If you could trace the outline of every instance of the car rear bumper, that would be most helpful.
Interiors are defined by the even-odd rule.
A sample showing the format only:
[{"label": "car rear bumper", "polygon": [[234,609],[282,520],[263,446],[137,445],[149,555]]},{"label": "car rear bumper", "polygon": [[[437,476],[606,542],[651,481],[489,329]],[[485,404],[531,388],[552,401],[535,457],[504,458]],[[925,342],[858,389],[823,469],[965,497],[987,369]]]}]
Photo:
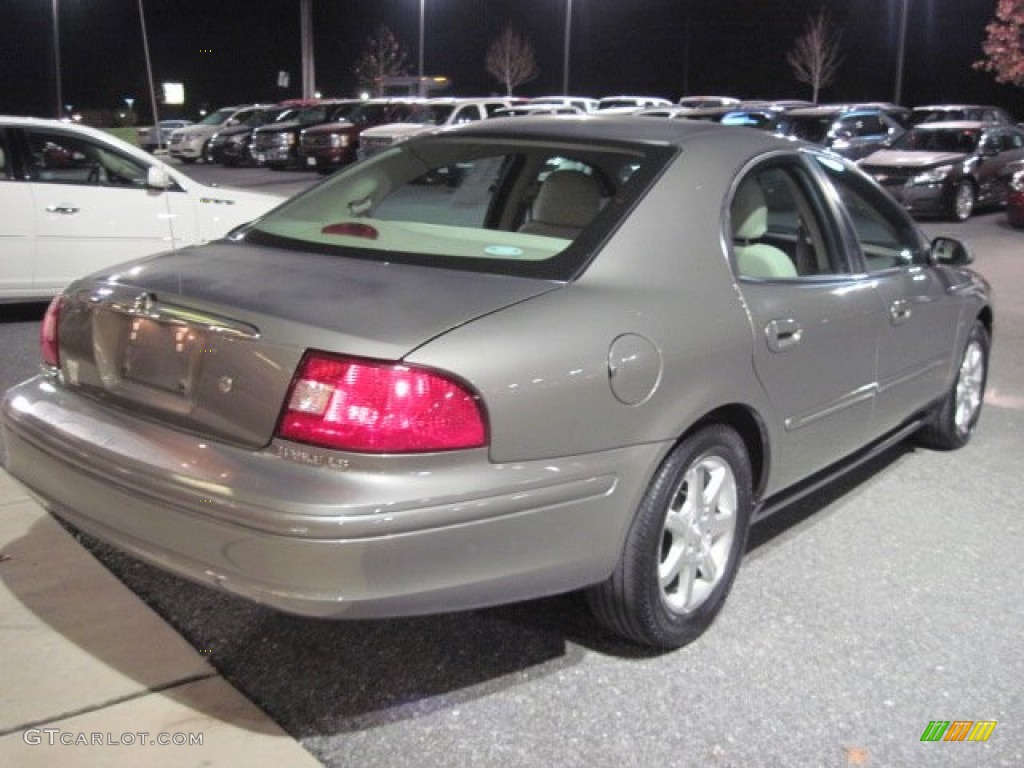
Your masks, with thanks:
[{"label": "car rear bumper", "polygon": [[215,444],[107,409],[40,376],[9,391],[2,406],[9,473],[21,481],[54,513],[85,532],[173,573],[289,612],[313,616],[359,618],[433,613],[504,603],[572,590],[603,580],[615,565],[636,502],[666,446],[646,445],[585,456],[502,465],[490,464],[484,450],[411,458],[327,454],[282,440],[256,452]]}]

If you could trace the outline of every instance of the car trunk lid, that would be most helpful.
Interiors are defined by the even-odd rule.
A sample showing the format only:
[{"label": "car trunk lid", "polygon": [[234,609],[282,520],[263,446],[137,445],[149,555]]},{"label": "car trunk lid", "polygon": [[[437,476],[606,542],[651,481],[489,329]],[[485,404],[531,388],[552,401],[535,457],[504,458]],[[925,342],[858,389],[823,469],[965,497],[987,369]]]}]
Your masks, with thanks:
[{"label": "car trunk lid", "polygon": [[273,436],[281,405],[303,353],[310,348],[370,359],[400,360],[427,341],[474,319],[558,287],[556,282],[360,260],[334,256],[217,244],[167,254],[122,266],[119,271],[77,283],[66,295],[59,326],[61,369],[66,385],[126,410],[203,436],[249,447],[265,446]]}]

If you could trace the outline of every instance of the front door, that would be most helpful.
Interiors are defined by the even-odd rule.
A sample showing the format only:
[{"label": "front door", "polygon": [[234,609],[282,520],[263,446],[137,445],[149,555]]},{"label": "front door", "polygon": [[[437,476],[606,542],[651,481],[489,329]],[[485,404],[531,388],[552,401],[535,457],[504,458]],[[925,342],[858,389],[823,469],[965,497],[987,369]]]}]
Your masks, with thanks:
[{"label": "front door", "polygon": [[57,291],[71,280],[107,266],[172,248],[173,229],[166,199],[168,191],[151,189],[146,185],[147,167],[133,158],[118,153],[107,145],[54,129],[26,129],[26,139],[31,154],[30,187],[37,241],[34,274],[34,288]]}]

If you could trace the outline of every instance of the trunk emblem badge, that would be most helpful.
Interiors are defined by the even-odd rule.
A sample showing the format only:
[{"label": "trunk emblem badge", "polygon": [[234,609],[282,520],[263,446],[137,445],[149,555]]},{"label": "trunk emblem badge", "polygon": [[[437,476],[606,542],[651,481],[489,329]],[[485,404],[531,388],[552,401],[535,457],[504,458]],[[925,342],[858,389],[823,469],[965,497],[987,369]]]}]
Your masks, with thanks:
[{"label": "trunk emblem badge", "polygon": [[218,381],[218,388],[221,393],[226,394],[230,393],[233,387],[233,379],[229,376],[221,376]]}]

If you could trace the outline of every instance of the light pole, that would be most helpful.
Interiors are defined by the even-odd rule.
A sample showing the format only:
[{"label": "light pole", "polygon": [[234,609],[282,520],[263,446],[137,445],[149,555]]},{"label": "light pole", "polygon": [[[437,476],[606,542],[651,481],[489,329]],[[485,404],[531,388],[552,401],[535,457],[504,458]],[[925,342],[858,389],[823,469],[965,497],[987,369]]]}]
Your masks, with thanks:
[{"label": "light pole", "polygon": [[307,99],[314,98],[316,92],[315,77],[312,8],[312,0],[300,0],[300,23],[302,74],[302,98]]},{"label": "light pole", "polygon": [[565,30],[564,35],[563,58],[563,79],[562,92],[565,96],[569,94],[570,53],[571,24],[572,8],[572,0],[567,0],[566,5]]},{"label": "light pole", "polygon": [[52,0],[53,35],[54,47],[55,82],[56,88],[56,116],[58,119],[62,117],[63,104],[60,56],[59,24],[58,0]]},{"label": "light pole", "polygon": [[893,102],[900,105],[902,97],[902,84],[905,54],[906,39],[908,19],[908,4],[909,0],[901,0],[901,11],[897,55],[896,71]]},{"label": "light pole", "polygon": [[422,87],[422,80],[424,76],[424,39],[425,5],[425,0],[419,0],[419,33],[418,56],[418,75],[420,82],[420,87]]},{"label": "light pole", "polygon": [[154,130],[157,137],[157,148],[162,150],[163,144],[163,135],[160,129],[160,124],[155,87],[152,70],[147,31],[143,5],[143,0],[138,0],[138,8],[148,82]]}]

